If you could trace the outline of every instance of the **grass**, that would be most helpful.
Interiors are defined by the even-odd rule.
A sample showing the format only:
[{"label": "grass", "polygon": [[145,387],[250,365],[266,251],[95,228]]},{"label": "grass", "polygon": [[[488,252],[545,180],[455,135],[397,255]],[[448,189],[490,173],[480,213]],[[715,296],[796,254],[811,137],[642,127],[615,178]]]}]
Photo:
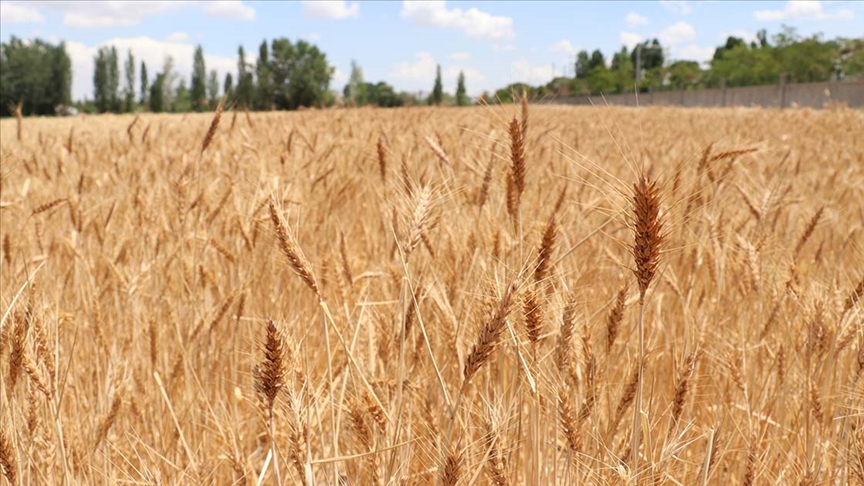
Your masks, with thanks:
[{"label": "grass", "polygon": [[845,109],[807,110],[553,107],[523,104],[509,107],[374,109],[272,113],[109,116],[1,121],[0,228],[0,470],[9,484],[550,484],[855,484],[864,482],[864,142],[864,112]]}]

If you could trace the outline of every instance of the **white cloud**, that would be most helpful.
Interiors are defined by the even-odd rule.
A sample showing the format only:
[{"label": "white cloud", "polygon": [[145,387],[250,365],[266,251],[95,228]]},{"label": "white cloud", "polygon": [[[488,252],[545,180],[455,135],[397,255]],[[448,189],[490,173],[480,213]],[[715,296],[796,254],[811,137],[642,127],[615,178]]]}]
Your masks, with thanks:
[{"label": "white cloud", "polygon": [[186,32],[175,32],[171,34],[165,39],[169,42],[187,42],[190,38]]},{"label": "white cloud", "polygon": [[94,16],[72,12],[64,14],[63,24],[67,26],[82,28],[86,28],[123,27],[134,26],[139,22],[138,18],[103,16]]},{"label": "white cloud", "polygon": [[[132,52],[136,66],[136,92],[138,88],[140,63],[144,61],[147,66],[151,84],[157,73],[162,71],[166,56],[173,56],[174,68],[180,79],[185,80],[186,86],[190,84],[195,46],[185,41],[163,41],[144,36],[128,38],[113,38],[94,46],[88,46],[79,42],[67,41],[66,48],[72,62],[73,78],[72,89],[73,98],[77,100],[86,97],[92,97],[94,58],[101,46],[115,46],[122,61],[126,59],[128,49]],[[205,53],[205,62],[208,73],[214,69],[219,73],[220,84],[226,73],[231,72],[236,79],[236,58]],[[258,57],[247,55],[247,62],[254,63]]]},{"label": "white cloud", "polygon": [[692,12],[692,8],[690,6],[687,1],[661,0],[660,3],[662,7],[674,13],[682,15],[686,15]]},{"label": "white cloud", "polygon": [[[410,89],[417,89],[427,91],[431,89],[436,73],[438,63],[429,52],[422,51],[415,54],[414,62],[400,62],[394,65],[388,74],[388,79],[396,81]],[[452,65],[450,66],[442,66],[442,82],[444,90],[451,93],[455,91],[458,76],[460,72],[464,73],[467,87],[469,93],[479,93],[491,87],[484,85],[486,78],[479,70],[466,66]]]},{"label": "white cloud", "polygon": [[753,13],[754,17],[758,20],[768,21],[817,19],[822,20],[846,20],[854,18],[854,12],[847,9],[842,9],[832,13],[825,12],[820,1],[812,0],[802,1],[788,1],[784,6],[782,10],[760,10]]},{"label": "white cloud", "polygon": [[256,13],[252,7],[245,5],[242,1],[236,0],[223,0],[221,1],[213,1],[203,6],[203,10],[207,15],[217,17],[222,17],[236,20],[251,21],[255,19]]},{"label": "white cloud", "polygon": [[15,3],[9,2],[0,2],[0,23],[8,24],[19,23],[39,23],[44,20],[41,14],[36,9]]},{"label": "white cloud", "polygon": [[[86,97],[92,97],[93,87],[93,57],[97,49],[91,49],[82,43],[73,41],[67,41],[65,46],[72,65],[72,96],[73,100],[80,100]],[[155,72],[154,67],[149,67],[151,73]],[[135,67],[140,68],[140,63]]]},{"label": "white cloud", "polygon": [[63,24],[68,26],[82,28],[123,27],[137,25],[143,18],[186,7],[188,2],[145,1],[135,2],[103,2],[99,1],[61,2],[46,1],[39,4],[56,11],[63,12]]},{"label": "white cloud", "polygon": [[312,33],[307,36],[306,36],[309,41],[313,42],[317,41],[321,39],[321,35],[318,33]]},{"label": "white cloud", "polygon": [[659,38],[663,44],[670,45],[676,45],[681,43],[695,40],[696,36],[696,31],[692,25],[683,21],[679,21],[659,33]]},{"label": "white cloud", "polygon": [[444,86],[444,90],[448,93],[455,94],[460,72],[465,75],[465,88],[469,96],[478,96],[484,91],[489,91],[493,88],[486,83],[486,77],[479,71],[470,67],[457,67],[453,66],[441,70],[442,83]]},{"label": "white cloud", "polygon": [[341,92],[341,87],[345,85],[348,81],[348,76],[341,70],[337,67],[335,67],[332,78],[331,83],[331,89],[334,89]]},{"label": "white cloud", "polygon": [[442,83],[444,90],[451,93],[455,93],[459,74],[460,72],[464,74],[465,78],[466,90],[472,93],[478,93],[487,88],[478,89],[478,86],[486,80],[485,76],[479,71],[473,68],[467,67],[449,67],[442,70]]},{"label": "white cloud", "polygon": [[138,25],[144,18],[193,6],[199,8],[206,14],[210,16],[219,16],[233,19],[249,21],[255,19],[255,10],[242,2],[238,0],[197,2],[179,0],[175,1],[149,0],[131,1],[39,1],[32,4],[59,12],[63,14],[63,24],[70,27],[86,28],[125,27]]},{"label": "white cloud", "polygon": [[630,11],[625,18],[625,22],[630,26],[634,26],[643,25],[648,23],[648,19],[640,14]]},{"label": "white cloud", "polygon": [[577,52],[578,48],[574,46],[570,41],[565,39],[557,42],[550,46],[550,51],[555,52],[562,53],[567,55],[571,55]]},{"label": "white cloud", "polygon": [[524,59],[511,62],[511,70],[512,82],[521,82],[533,85],[546,84],[556,76],[552,65],[534,65]]},{"label": "white cloud", "polygon": [[715,47],[707,46],[708,47],[699,46],[695,44],[688,44],[682,47],[676,47],[672,49],[670,54],[673,59],[682,60],[693,60],[702,63],[712,60],[715,51]]},{"label": "white cloud", "polygon": [[349,5],[345,0],[305,0],[301,2],[304,15],[314,18],[341,19],[352,17],[357,17],[359,14],[359,3],[353,2]]},{"label": "white cloud", "polygon": [[627,32],[620,32],[619,37],[621,42],[630,50],[631,50],[638,44],[643,40],[643,36],[637,33]]},{"label": "white cloud", "polygon": [[449,58],[453,60],[469,60],[471,56],[469,52],[463,52],[455,52],[451,54],[450,54]]},{"label": "white cloud", "polygon": [[423,51],[415,54],[415,62],[409,62],[403,61],[394,65],[390,71],[389,76],[398,80],[407,81],[424,81],[433,79],[435,75],[436,63],[432,55],[428,52]]},{"label": "white cloud", "polygon": [[474,8],[463,10],[459,8],[447,9],[445,0],[425,1],[414,1],[404,0],[400,16],[416,25],[460,29],[468,38],[488,40],[500,42],[514,38],[513,19],[505,16],[495,16]]},{"label": "white cloud", "polygon": [[[447,78],[453,78],[453,85],[456,86],[456,79],[461,71],[464,75],[467,82],[481,82],[486,80],[486,77],[479,71],[473,68],[467,67],[457,67],[453,66],[442,70],[442,77]],[[445,79],[445,85],[447,84]]]}]

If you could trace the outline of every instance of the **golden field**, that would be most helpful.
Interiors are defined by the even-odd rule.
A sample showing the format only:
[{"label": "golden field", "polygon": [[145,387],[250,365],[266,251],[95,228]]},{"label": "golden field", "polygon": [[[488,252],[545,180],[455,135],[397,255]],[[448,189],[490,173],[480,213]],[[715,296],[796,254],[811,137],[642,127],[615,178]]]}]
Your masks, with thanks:
[{"label": "golden field", "polygon": [[864,135],[864,112],[844,110],[516,107],[372,109],[237,114],[157,115],[24,119],[19,142],[15,119],[0,123],[2,248],[0,268],[0,466],[9,484],[355,484],[672,484],[677,485],[864,484]]}]

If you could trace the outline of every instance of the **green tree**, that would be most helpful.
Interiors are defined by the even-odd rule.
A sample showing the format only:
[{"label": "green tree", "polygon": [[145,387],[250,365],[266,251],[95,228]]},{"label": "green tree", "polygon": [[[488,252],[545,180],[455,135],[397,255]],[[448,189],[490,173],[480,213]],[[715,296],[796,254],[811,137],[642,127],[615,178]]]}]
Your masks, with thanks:
[{"label": "green tree", "polygon": [[642,43],[635,46],[631,56],[634,73],[634,82],[638,84],[638,89],[643,92],[649,87],[658,88],[662,86],[665,74],[663,68],[665,60],[664,50],[657,39],[649,40],[647,40]]},{"label": "green tree", "polygon": [[766,29],[761,29],[757,32],[756,36],[759,41],[759,46],[760,48],[764,48],[769,47],[769,44],[767,38],[767,33]]},{"label": "green tree", "polygon": [[656,38],[650,41],[647,40],[635,46],[631,56],[634,69],[637,69],[637,62],[641,63],[641,71],[644,73],[653,70],[662,68],[665,60],[664,52],[662,46]]},{"label": "green tree", "polygon": [[617,93],[632,93],[635,87],[634,64],[631,59],[631,55],[627,50],[626,46],[622,46],[621,50],[613,56],[611,64],[611,72],[614,79],[614,91]]},{"label": "green tree", "polygon": [[218,74],[216,70],[211,70],[210,74],[208,79],[207,88],[210,104],[211,109],[215,109],[219,102],[220,98],[219,92],[220,86],[218,78]]},{"label": "green tree", "polygon": [[333,69],[327,62],[326,55],[314,45],[302,40],[293,45],[286,37],[272,40],[271,49],[271,70],[273,78],[274,102],[278,109],[295,109],[301,106],[324,106],[327,102],[326,96],[329,91],[329,86],[333,73]]},{"label": "green tree", "polygon": [[190,90],[186,86],[185,80],[181,79],[177,88],[173,104],[170,110],[175,113],[183,113],[191,111],[195,108],[193,105],[193,101]]},{"label": "green tree", "polygon": [[394,107],[403,106],[405,102],[405,98],[396,93],[393,87],[385,82],[382,81],[374,85],[374,89],[368,89],[367,92],[372,91],[374,95],[374,102],[377,106],[384,107]]},{"label": "green tree", "polygon": [[148,102],[149,88],[149,80],[148,76],[147,67],[144,61],[142,59],[141,63],[140,74],[140,104],[146,108]]},{"label": "green tree", "polygon": [[669,66],[668,70],[670,83],[676,87],[680,87],[693,86],[699,83],[702,73],[698,62],[694,61],[676,61]]},{"label": "green tree", "polygon": [[266,40],[261,43],[259,50],[259,55],[256,64],[257,89],[256,90],[257,95],[256,100],[257,108],[263,110],[267,110],[271,109],[273,102],[273,95],[272,78],[270,70],[268,47]]},{"label": "green tree", "polygon": [[590,70],[587,79],[590,88],[590,92],[594,94],[606,94],[616,91],[616,80],[614,74],[603,65],[602,64]]},{"label": "green tree", "polygon": [[435,105],[437,106],[441,104],[443,99],[443,88],[441,76],[441,72],[440,65],[436,65],[436,76],[432,91],[430,95],[429,102],[430,105]]},{"label": "green tree", "polygon": [[69,103],[71,98],[71,60],[66,52],[64,42],[54,45],[37,38],[26,42],[12,35],[8,42],[0,43],[0,115],[6,116],[10,114],[9,105],[23,101],[23,114],[28,115],[32,114],[43,115],[54,114],[56,105]]},{"label": "green tree", "polygon": [[460,71],[457,81],[456,98],[456,106],[464,106],[468,105],[468,98],[466,94],[465,79],[464,72]]},{"label": "green tree", "polygon": [[364,77],[362,68],[358,65],[356,61],[352,60],[351,63],[351,70],[348,83],[343,90],[343,95],[346,100],[350,100],[356,106],[361,106],[367,102],[367,96],[366,89],[367,83],[364,82]]},{"label": "green tree", "polygon": [[622,46],[621,50],[614,54],[611,61],[610,65],[610,69],[614,71],[618,71],[625,68],[627,66],[632,66],[632,62],[628,51],[626,46]]},{"label": "green tree", "polygon": [[248,107],[252,99],[253,81],[251,72],[248,71],[248,65],[245,59],[245,51],[242,45],[238,49],[238,78],[236,92],[237,102],[239,106]]},{"label": "green tree", "polygon": [[513,103],[515,100],[520,99],[522,93],[527,91],[530,95],[532,88],[526,84],[522,83],[514,83],[496,91],[494,100],[487,99],[489,103],[496,101],[503,104]]},{"label": "green tree", "polygon": [[744,45],[745,43],[743,39],[733,36],[729,36],[726,41],[725,45],[717,47],[714,52],[713,59],[716,60],[722,59],[724,52],[731,50],[740,45]]},{"label": "green tree", "polygon": [[594,50],[592,53],[587,67],[589,72],[599,67],[606,67],[605,60],[604,56],[600,50]]},{"label": "green tree", "polygon": [[715,86],[725,79],[727,86],[739,86],[769,84],[777,83],[783,70],[783,66],[778,57],[774,48],[752,49],[748,45],[742,44],[724,53],[722,58],[711,62],[711,69],[709,73],[709,86]]},{"label": "green tree", "polygon": [[150,111],[157,113],[165,111],[164,88],[164,73],[158,73],[154,81],[150,87],[150,93],[149,97]]},{"label": "green tree", "polygon": [[68,55],[65,48],[65,42],[61,42],[58,46],[46,46],[46,57],[51,58],[51,80],[50,84],[51,88],[45,95],[45,102],[53,105],[62,104],[71,104],[72,65],[70,57]]},{"label": "green tree", "polygon": [[128,50],[127,55],[127,59],[125,65],[125,74],[126,80],[125,93],[125,105],[124,109],[126,112],[130,112],[134,111],[135,97],[135,62],[131,50]]},{"label": "green tree", "polygon": [[789,82],[805,82],[826,81],[838,77],[838,70],[842,70],[841,41],[824,41],[819,34],[803,39],[794,28],[784,26],[782,31],[773,37],[773,45],[767,43],[767,34],[760,33],[760,44],[749,46],[742,42],[727,40],[727,45],[734,44],[733,49],[723,49],[721,55],[712,60],[710,71],[707,76],[707,85],[715,86],[725,79],[728,86],[741,86],[777,83],[783,73],[787,74]]},{"label": "green tree", "polygon": [[94,102],[99,113],[104,113],[110,110],[110,106],[111,100],[109,84],[109,69],[108,67],[110,55],[110,51],[107,47],[103,47],[98,50],[94,60],[94,73],[93,77],[94,89]]},{"label": "green tree", "polygon": [[198,45],[195,50],[193,60],[193,70],[191,80],[191,89],[189,93],[190,100],[193,110],[198,111],[206,111],[209,105],[207,97],[207,74],[204,56],[202,47]]},{"label": "green tree", "polygon": [[[397,93],[392,86],[383,81],[376,84],[367,82],[357,85],[354,92],[362,92],[361,104],[369,104],[381,107],[390,107],[403,106],[408,98],[404,93]],[[350,83],[344,88],[343,93],[350,93]],[[351,98],[346,95],[346,100]]]},{"label": "green tree", "polygon": [[555,96],[565,96],[571,94],[574,82],[579,80],[575,79],[563,77],[555,77],[546,84],[545,88],[548,93]]},{"label": "green tree", "polygon": [[783,66],[783,71],[788,74],[790,82],[817,82],[830,80],[835,73],[837,68],[839,45],[834,41],[823,41],[818,34],[808,38],[800,39],[793,43],[777,49],[778,58]]},{"label": "green tree", "polygon": [[[368,104],[378,106],[382,106],[382,102],[377,85],[369,82],[363,82],[355,88],[354,93],[363,93],[358,96],[355,106],[362,106]],[[353,103],[353,99],[349,98]]]},{"label": "green tree", "polygon": [[575,71],[577,79],[583,79],[587,78],[589,67],[590,60],[588,52],[584,50],[580,50],[577,55],[577,59],[575,63]]},{"label": "green tree", "polygon": [[838,38],[838,54],[837,59],[840,70],[839,76],[853,76],[860,75],[864,70],[864,39],[858,39]]},{"label": "green tree", "polygon": [[108,60],[108,94],[110,101],[110,110],[115,113],[121,111],[121,107],[119,95],[120,80],[119,61],[116,48],[113,45],[110,49]]},{"label": "green tree", "polygon": [[783,24],[781,27],[781,31],[773,36],[775,47],[780,48],[787,47],[799,41],[800,37],[796,28]]},{"label": "green tree", "polygon": [[165,57],[163,65],[161,89],[162,97],[162,111],[171,111],[175,97],[175,87],[177,84],[178,75],[174,68],[174,60],[172,56],[169,55]]},{"label": "green tree", "polygon": [[223,90],[224,95],[226,95],[229,99],[233,98],[234,94],[233,83],[233,79],[231,73],[227,73],[224,79]]}]

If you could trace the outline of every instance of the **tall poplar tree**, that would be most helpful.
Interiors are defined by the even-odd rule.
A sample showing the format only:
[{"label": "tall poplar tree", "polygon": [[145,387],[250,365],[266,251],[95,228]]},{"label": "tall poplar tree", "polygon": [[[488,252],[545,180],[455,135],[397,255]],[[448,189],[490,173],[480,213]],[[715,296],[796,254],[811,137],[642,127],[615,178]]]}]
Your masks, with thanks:
[{"label": "tall poplar tree", "polygon": [[131,113],[134,109],[135,101],[135,62],[131,50],[128,50],[127,59],[125,65],[125,74],[126,80],[125,93],[125,105],[124,110]]},{"label": "tall poplar tree", "polygon": [[192,107],[193,111],[206,111],[208,107],[206,80],[207,74],[202,46],[198,45],[194,53],[193,68],[190,95]]},{"label": "tall poplar tree", "polygon": [[146,108],[149,98],[149,80],[148,76],[147,67],[144,61],[142,59],[141,63],[140,74],[140,102],[142,106]]}]

